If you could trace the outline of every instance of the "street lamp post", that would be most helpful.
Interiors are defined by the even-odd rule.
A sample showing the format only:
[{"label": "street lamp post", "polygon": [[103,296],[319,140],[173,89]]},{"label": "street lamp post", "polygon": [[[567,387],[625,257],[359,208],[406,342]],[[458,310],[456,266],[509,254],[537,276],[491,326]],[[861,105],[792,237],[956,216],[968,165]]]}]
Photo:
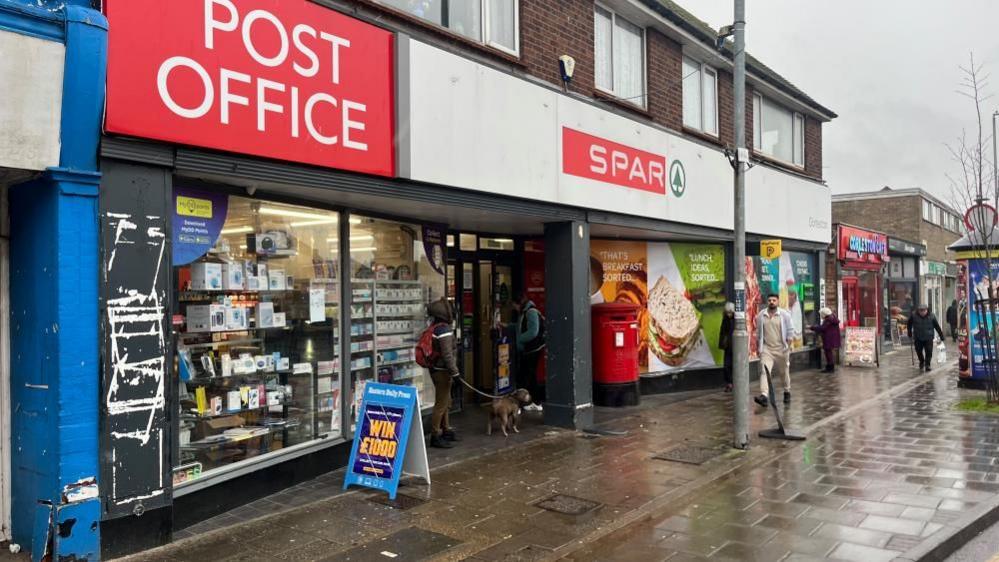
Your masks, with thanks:
[{"label": "street lamp post", "polygon": [[734,0],[734,68],[733,72],[735,149],[734,198],[734,261],[736,310],[733,343],[733,386],[734,424],[733,447],[744,450],[749,446],[748,427],[749,374],[748,369],[748,335],[746,325],[745,268],[745,175],[749,152],[746,148],[745,105],[745,0]]}]

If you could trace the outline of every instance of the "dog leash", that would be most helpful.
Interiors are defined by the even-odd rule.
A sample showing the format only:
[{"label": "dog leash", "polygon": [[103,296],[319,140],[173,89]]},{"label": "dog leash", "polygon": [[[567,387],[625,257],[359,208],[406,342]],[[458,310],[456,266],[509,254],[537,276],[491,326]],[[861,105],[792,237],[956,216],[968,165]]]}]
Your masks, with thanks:
[{"label": "dog leash", "polygon": [[455,377],[463,384],[476,393],[484,397],[492,399],[501,399],[510,394],[502,395],[491,395],[484,392],[476,388],[462,378],[460,377]]}]

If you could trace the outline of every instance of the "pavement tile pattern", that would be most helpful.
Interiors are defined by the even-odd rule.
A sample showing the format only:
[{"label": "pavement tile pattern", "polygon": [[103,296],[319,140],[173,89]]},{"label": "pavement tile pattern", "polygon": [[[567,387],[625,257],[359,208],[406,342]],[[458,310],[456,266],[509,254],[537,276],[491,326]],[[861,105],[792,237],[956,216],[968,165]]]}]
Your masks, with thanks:
[{"label": "pavement tile pattern", "polygon": [[[797,443],[753,439],[749,452],[728,451],[700,465],[652,459],[654,455],[678,446],[725,447],[731,435],[731,395],[715,393],[659,407],[654,398],[626,417],[613,416],[603,427],[629,432],[622,437],[598,437],[568,431],[547,435],[541,429],[508,448],[433,470],[433,486],[407,482],[399,492],[414,500],[404,510],[370,500],[370,491],[322,498],[318,493],[305,505],[193,537],[131,558],[135,560],[552,560],[716,560],[721,561],[892,560],[936,533],[949,533],[967,511],[999,495],[999,417],[954,412],[952,405],[969,391],[958,389],[952,371],[918,376],[902,354],[889,355],[880,369],[841,369],[838,374],[796,373],[786,419],[791,428],[809,429],[809,440]],[[599,503],[598,507],[575,517],[540,508],[538,503],[559,494]],[[335,473],[305,485],[320,493],[340,487],[342,477]],[[775,425],[771,413],[754,405],[752,432]],[[893,394],[876,401],[868,400],[889,391]]]}]

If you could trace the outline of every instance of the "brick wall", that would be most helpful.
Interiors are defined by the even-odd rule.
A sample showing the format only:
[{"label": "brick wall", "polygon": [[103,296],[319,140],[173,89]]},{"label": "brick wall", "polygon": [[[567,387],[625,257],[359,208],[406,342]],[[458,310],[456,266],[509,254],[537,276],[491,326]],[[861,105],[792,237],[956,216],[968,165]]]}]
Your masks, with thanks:
[{"label": "brick wall", "polygon": [[648,111],[654,122],[678,131],[682,128],[682,49],[681,45],[655,30],[647,30],[647,75]]},{"label": "brick wall", "polygon": [[899,238],[918,243],[921,239],[920,230],[921,224],[921,199],[918,195],[909,197],[895,197],[879,199],[852,201],[832,201],[832,221],[883,232],[890,237]]},{"label": "brick wall", "polygon": [[805,125],[804,146],[805,156],[805,174],[818,179],[822,179],[822,124],[818,120],[806,116]]},{"label": "brick wall", "polygon": [[593,96],[595,86],[594,65],[594,11],[592,2],[577,0],[522,0],[520,4],[521,60],[529,74],[558,86],[562,85],[557,58],[562,55],[571,55],[576,61],[573,79],[569,86],[572,91],[588,96]]},{"label": "brick wall", "polygon": [[954,254],[946,251],[946,247],[955,242],[962,236],[920,218],[920,240],[925,240],[927,245],[927,259],[932,261],[943,262],[955,259]]}]

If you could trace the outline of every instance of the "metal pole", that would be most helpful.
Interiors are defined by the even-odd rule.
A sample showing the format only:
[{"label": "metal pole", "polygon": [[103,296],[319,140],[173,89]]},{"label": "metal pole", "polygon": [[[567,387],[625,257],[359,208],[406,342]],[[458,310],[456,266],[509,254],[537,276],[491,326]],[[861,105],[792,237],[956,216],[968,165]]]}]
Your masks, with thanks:
[{"label": "metal pole", "polygon": [[996,123],[996,118],[999,117],[999,111],[994,111],[992,118],[993,138],[993,172],[994,190],[993,197],[994,201],[999,201],[999,162],[997,162],[997,141],[996,134],[997,130]]},{"label": "metal pole", "polygon": [[734,262],[736,301],[733,359],[734,448],[745,449],[749,446],[748,425],[749,378],[748,365],[748,338],[745,313],[745,249],[746,245],[745,228],[745,173],[748,156],[746,148],[745,101],[745,0],[734,0],[734,122],[736,157],[734,180]]}]

